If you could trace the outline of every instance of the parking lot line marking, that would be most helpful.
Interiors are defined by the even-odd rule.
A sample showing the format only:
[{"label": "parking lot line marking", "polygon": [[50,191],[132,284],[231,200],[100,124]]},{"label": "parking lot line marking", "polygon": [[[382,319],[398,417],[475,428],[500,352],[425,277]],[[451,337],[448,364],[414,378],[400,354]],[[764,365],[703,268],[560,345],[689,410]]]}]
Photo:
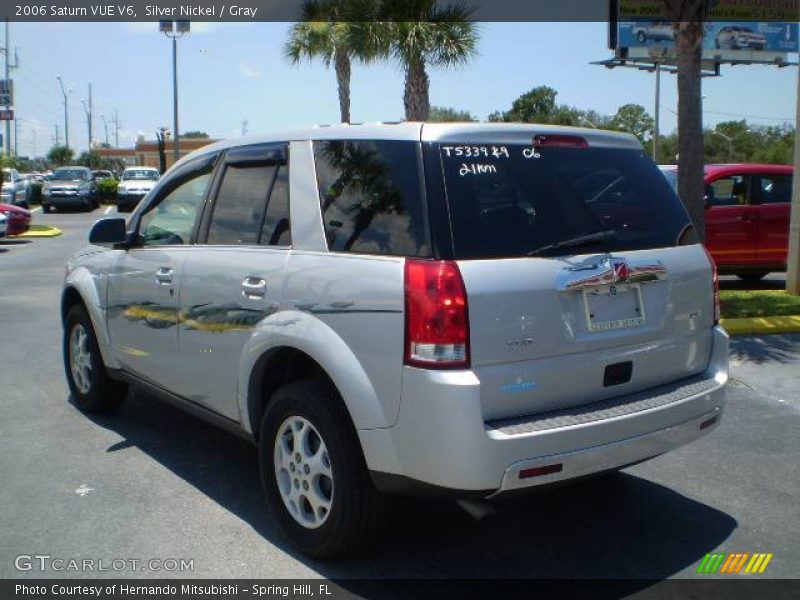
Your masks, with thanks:
[{"label": "parking lot line marking", "polygon": [[41,206],[34,208],[29,211],[32,213],[40,212],[42,210]]},{"label": "parking lot line marking", "polygon": [[109,206],[104,210],[104,214],[106,215],[110,213],[112,211],[113,207],[114,206]]}]

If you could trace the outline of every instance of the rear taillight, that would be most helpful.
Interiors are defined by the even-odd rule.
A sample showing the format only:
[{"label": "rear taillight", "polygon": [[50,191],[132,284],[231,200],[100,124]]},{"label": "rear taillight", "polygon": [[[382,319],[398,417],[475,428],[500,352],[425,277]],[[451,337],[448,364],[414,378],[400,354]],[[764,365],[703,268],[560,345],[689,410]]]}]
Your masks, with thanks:
[{"label": "rear taillight", "polygon": [[405,365],[438,369],[449,368],[469,368],[469,329],[467,296],[461,275],[456,262],[407,259],[405,265]]},{"label": "rear taillight", "polygon": [[715,325],[719,324],[721,316],[721,308],[720,293],[718,273],[715,261],[706,247],[704,246],[706,253],[712,268],[712,279],[714,302],[714,323]]}]

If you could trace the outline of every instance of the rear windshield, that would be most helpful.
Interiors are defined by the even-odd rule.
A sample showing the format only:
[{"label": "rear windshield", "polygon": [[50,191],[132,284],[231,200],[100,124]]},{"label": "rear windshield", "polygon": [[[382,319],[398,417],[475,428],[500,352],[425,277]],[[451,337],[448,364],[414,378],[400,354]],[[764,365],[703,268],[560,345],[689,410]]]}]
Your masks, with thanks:
[{"label": "rear windshield", "polygon": [[[680,238],[694,242],[688,215],[665,177],[641,150],[564,147],[533,148],[529,145],[464,146],[455,144],[443,144],[431,148],[440,155],[452,228],[455,256],[460,259],[520,257],[532,254],[545,256],[658,248],[677,245]],[[568,242],[589,235],[589,240],[574,245]],[[560,247],[544,247],[566,243]]]}]

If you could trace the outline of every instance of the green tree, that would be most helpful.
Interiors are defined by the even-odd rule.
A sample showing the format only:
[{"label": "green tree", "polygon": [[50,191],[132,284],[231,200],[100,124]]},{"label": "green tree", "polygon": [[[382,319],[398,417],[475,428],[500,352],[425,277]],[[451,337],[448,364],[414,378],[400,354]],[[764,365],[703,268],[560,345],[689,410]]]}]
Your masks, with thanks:
[{"label": "green tree", "polygon": [[104,160],[96,151],[84,151],[79,156],[77,160],[77,164],[93,169],[97,169],[102,168]]},{"label": "green tree", "polygon": [[433,122],[474,122],[478,120],[468,111],[464,111],[449,107],[432,106],[427,120]]},{"label": "green tree", "polygon": [[637,104],[627,104],[620,107],[615,114],[610,120],[606,126],[610,129],[626,132],[636,136],[642,144],[646,144],[653,134],[655,125],[655,121],[647,112],[645,108]]},{"label": "green tree", "polygon": [[182,134],[181,137],[187,139],[208,139],[209,135],[204,131],[200,131],[194,130],[196,131],[189,131]]},{"label": "green tree", "polygon": [[403,97],[406,121],[424,121],[430,117],[430,81],[427,67],[457,67],[465,64],[476,55],[476,48],[479,37],[477,26],[471,19],[474,9],[458,3],[441,5],[435,0],[385,0],[370,5],[364,0],[354,0],[361,18],[347,30],[351,45],[359,50],[359,54],[367,59],[392,58],[403,68],[405,77]]},{"label": "green tree", "polygon": [[[301,22],[296,23],[291,27],[288,39],[284,47],[285,56],[295,65],[299,65],[304,59],[310,60],[321,59],[326,68],[334,67],[337,83],[341,123],[349,123],[351,119],[350,108],[350,88],[352,60],[360,57],[355,51],[348,33],[353,24],[346,19],[351,15],[349,11],[354,4],[343,0],[307,0],[303,3]],[[370,9],[370,3],[366,1],[362,8]]]},{"label": "green tree", "polygon": [[509,111],[492,113],[489,117],[490,121],[540,123],[552,123],[556,113],[556,98],[558,91],[548,86],[538,86],[514,100]]},{"label": "green tree", "polygon": [[47,155],[47,159],[48,163],[58,166],[74,163],[74,153],[72,149],[62,145],[63,146],[55,146],[51,148]]}]

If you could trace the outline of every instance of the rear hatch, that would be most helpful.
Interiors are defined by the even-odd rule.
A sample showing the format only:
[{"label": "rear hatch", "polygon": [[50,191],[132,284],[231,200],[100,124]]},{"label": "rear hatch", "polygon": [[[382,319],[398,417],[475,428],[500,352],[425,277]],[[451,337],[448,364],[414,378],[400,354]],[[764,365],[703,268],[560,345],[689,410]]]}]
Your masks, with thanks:
[{"label": "rear hatch", "polygon": [[545,412],[584,404],[682,379],[705,370],[710,356],[714,316],[712,268],[703,248],[697,242],[689,217],[669,184],[633,137],[603,132],[530,126],[467,129],[462,126],[425,126],[422,137],[433,225],[437,222],[434,195],[445,197],[449,232],[445,246],[460,268],[468,298],[471,366],[481,381],[482,406],[485,420]]}]

